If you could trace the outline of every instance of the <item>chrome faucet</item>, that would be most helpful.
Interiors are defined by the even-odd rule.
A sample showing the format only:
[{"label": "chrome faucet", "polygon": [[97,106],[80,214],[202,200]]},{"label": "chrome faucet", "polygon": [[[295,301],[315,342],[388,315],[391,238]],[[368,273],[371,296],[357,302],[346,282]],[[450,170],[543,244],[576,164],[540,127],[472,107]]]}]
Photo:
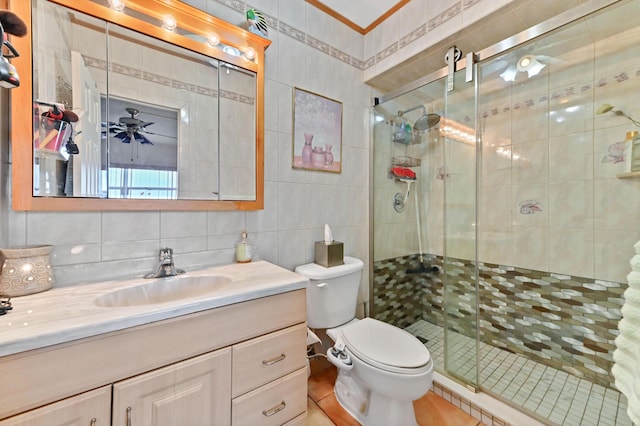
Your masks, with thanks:
[{"label": "chrome faucet", "polygon": [[160,249],[159,254],[159,263],[156,269],[153,273],[148,274],[143,278],[160,278],[178,275],[179,274],[185,273],[185,271],[181,269],[176,268],[174,264],[173,255],[173,249],[166,247]]}]

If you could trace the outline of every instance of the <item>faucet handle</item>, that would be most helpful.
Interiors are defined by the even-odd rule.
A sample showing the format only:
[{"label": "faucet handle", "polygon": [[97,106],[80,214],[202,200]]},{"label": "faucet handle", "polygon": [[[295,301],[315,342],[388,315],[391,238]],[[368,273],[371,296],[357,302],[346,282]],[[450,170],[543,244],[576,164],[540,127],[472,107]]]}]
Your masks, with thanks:
[{"label": "faucet handle", "polygon": [[173,251],[171,248],[165,247],[160,249],[159,254],[159,258],[160,262],[164,263],[169,262],[170,264],[173,260]]}]

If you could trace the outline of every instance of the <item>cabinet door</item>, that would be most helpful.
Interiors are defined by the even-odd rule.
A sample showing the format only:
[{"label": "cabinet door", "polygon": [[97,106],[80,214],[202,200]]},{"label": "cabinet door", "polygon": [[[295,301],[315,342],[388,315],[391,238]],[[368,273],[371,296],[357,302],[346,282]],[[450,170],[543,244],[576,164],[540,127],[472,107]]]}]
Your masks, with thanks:
[{"label": "cabinet door", "polygon": [[113,426],[207,426],[228,425],[230,420],[231,376],[231,348],[226,348],[165,367],[113,384]]},{"label": "cabinet door", "polygon": [[0,421],[0,426],[108,426],[111,422],[110,416],[111,396],[111,386],[109,385],[35,409],[29,411]]}]

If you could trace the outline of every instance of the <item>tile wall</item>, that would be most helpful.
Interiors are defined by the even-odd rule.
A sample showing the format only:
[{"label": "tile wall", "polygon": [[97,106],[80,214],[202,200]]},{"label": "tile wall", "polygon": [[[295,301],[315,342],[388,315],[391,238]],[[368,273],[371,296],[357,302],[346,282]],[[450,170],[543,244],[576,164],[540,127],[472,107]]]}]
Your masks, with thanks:
[{"label": "tile wall", "polygon": [[[190,269],[233,261],[234,245],[243,229],[248,229],[250,238],[258,245],[258,256],[292,270],[297,265],[312,261],[314,241],[323,239],[324,223],[330,224],[336,239],[345,242],[345,254],[368,260],[368,162],[370,89],[362,82],[361,69],[344,61],[345,57],[362,58],[363,37],[305,2],[260,2],[249,5],[242,1],[191,1],[194,5],[234,24],[243,24],[245,9],[256,6],[270,18],[269,36],[273,43],[266,52],[265,95],[265,209],[255,212],[14,212],[6,206],[11,194],[2,193],[3,216],[8,223],[7,232],[0,234],[2,246],[33,244],[54,244],[53,261],[57,286],[73,285],[101,280],[138,276],[155,268],[158,248],[165,246],[173,247],[178,267]],[[292,87],[299,87],[343,102],[342,174],[333,174],[292,169]],[[364,276],[362,300],[366,299],[368,277]],[[10,174],[10,165],[3,161],[2,176]],[[8,187],[9,179],[1,181]],[[3,142],[3,151],[9,147]]]},{"label": "tile wall", "polygon": [[[481,261],[608,281],[625,282],[629,269],[628,260],[633,254],[632,245],[640,239],[640,229],[634,212],[640,208],[640,180],[616,178],[624,169],[624,152],[618,152],[626,133],[636,128],[629,120],[614,114],[596,114],[597,107],[605,103],[613,104],[632,117],[640,117],[640,109],[633,96],[640,88],[640,69],[634,60],[637,42],[621,43],[615,40],[639,40],[640,30],[632,26],[617,33],[613,31],[595,43],[558,54],[558,62],[548,64],[537,77],[508,83],[494,76],[483,79],[483,73],[509,57],[499,57],[480,65],[480,102],[478,110],[483,143],[478,186],[478,218],[472,216],[476,208],[475,152],[473,147],[441,138],[428,132],[423,143],[413,149],[422,162],[415,170],[419,178],[412,188],[419,192],[423,252],[440,255],[444,252],[444,227],[461,232],[447,236],[448,255],[469,260],[475,255],[475,229],[477,225],[478,254]],[[405,184],[388,179],[387,170],[397,144],[391,142],[391,120],[394,113],[412,106],[403,99],[378,107],[387,115],[374,128],[374,229],[375,261],[419,252],[415,211],[411,205],[400,214],[393,210],[393,195],[406,189]],[[560,39],[585,39],[590,27],[607,28],[605,17],[579,26],[562,30],[540,44],[561,45]],[[445,106],[439,100],[426,104],[431,111],[442,112]],[[463,123],[473,127],[473,111],[462,112]],[[447,223],[444,219],[445,186],[447,193]]]},{"label": "tile wall", "polygon": [[[418,266],[417,256],[413,255],[374,263],[374,310],[376,318],[405,329],[421,319],[444,327],[444,312],[447,312],[447,328],[463,335],[473,337],[476,314],[475,301],[477,297],[479,310],[479,340],[510,352],[524,355],[528,358],[604,386],[614,388],[614,380],[610,372],[618,322],[621,318],[622,296],[627,284],[550,273],[487,263],[478,263],[479,283],[477,296],[475,292],[475,266],[473,262],[449,258],[446,270],[447,291],[445,296],[442,273],[414,273]],[[442,257],[428,257],[428,264],[443,268]]]}]

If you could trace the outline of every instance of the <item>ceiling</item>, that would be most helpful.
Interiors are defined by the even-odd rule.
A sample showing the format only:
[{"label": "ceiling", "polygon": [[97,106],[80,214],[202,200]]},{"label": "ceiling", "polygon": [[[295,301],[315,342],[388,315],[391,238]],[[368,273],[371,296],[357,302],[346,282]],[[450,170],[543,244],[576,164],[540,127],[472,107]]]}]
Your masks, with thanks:
[{"label": "ceiling", "polygon": [[305,0],[309,3],[347,25],[362,34],[366,34],[411,0],[377,0],[373,1],[369,0]]}]

